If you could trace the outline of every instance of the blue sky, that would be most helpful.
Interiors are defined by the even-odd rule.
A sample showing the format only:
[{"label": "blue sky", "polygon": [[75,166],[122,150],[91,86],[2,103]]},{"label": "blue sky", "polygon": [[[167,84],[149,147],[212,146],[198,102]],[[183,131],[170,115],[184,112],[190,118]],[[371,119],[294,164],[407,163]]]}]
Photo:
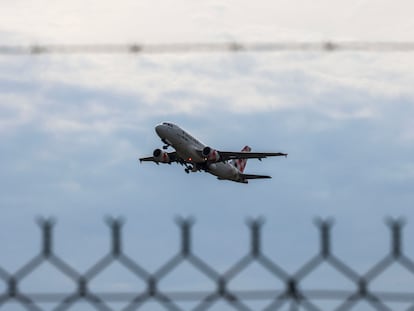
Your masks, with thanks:
[{"label": "blue sky", "polygon": [[[173,220],[178,215],[196,217],[193,229],[194,251],[219,271],[225,271],[248,251],[249,233],[244,221],[249,217],[263,216],[266,220],[263,230],[264,252],[292,274],[319,250],[318,232],[313,224],[314,217],[334,217],[333,252],[360,273],[364,273],[389,251],[389,233],[383,218],[404,216],[408,223],[404,230],[406,252],[413,259],[414,250],[410,242],[413,232],[414,143],[413,100],[414,64],[410,53],[312,53],[224,54],[129,56],[103,56],[93,55],[0,57],[0,64],[0,234],[3,251],[0,266],[13,273],[39,251],[40,231],[33,221],[37,216],[56,217],[55,248],[57,253],[82,273],[109,250],[109,231],[103,220],[105,216],[123,216],[126,220],[124,235],[126,253],[152,272],[178,251],[179,231]],[[204,11],[181,0],[170,13],[161,10],[166,21],[179,21],[167,31],[161,25],[145,31],[128,18],[119,26],[116,13],[130,15],[131,2],[111,14],[109,1],[96,9],[105,13],[92,22],[90,32],[75,31],[87,24],[92,8],[80,9],[81,3],[39,9],[29,6],[25,24],[18,23],[20,16],[9,17],[11,12],[22,12],[17,4],[7,4],[0,16],[8,14],[0,35],[6,43],[37,42],[88,42],[94,37],[98,41],[184,41],[236,39],[251,40],[257,32],[264,41],[274,39],[270,34],[277,32],[276,39],[318,39],[335,38],[399,40],[414,39],[406,32],[413,20],[403,15],[413,5],[407,2],[387,17],[397,33],[377,32],[383,14],[368,15],[374,1],[353,1],[346,8],[344,16],[328,31],[329,18],[321,18],[326,1],[316,1],[313,18],[272,20],[269,10],[277,8],[267,2],[268,10],[258,11],[243,24],[242,15],[250,10],[247,4],[234,11],[229,4],[208,3]],[[139,164],[136,158],[149,154],[162,145],[153,129],[156,124],[166,120],[175,122],[204,142],[218,149],[238,150],[248,143],[255,151],[280,151],[289,153],[289,157],[248,162],[246,172],[271,174],[274,179],[253,181],[248,185],[220,181],[204,173],[186,175],[180,166]],[[98,290],[133,288],[133,281],[118,267],[104,275],[94,286]],[[372,286],[379,289],[405,289],[413,278],[397,268]],[[272,281],[256,267],[241,277],[240,284],[268,285]],[[184,267],[181,278],[166,280],[164,286],[191,288],[184,280],[195,277]],[[308,281],[322,287],[337,276],[328,270]],[[42,290],[65,288],[65,280],[52,274],[51,282],[42,282]],[[44,276],[33,274],[21,288],[33,289]],[[388,1],[377,1],[375,10],[382,12],[390,8]],[[106,37],[96,29],[100,24],[109,31]],[[141,29],[133,35],[125,30],[126,26]],[[144,5],[150,17],[157,14],[155,9]],[[196,283],[201,288],[209,288],[201,277]],[[311,16],[303,6],[298,16]],[[294,9],[284,1],[286,15]],[[201,11],[192,19],[178,18]],[[212,22],[215,26],[208,31],[202,26]],[[366,17],[366,26],[357,31]],[[65,20],[57,13],[67,13]]]}]

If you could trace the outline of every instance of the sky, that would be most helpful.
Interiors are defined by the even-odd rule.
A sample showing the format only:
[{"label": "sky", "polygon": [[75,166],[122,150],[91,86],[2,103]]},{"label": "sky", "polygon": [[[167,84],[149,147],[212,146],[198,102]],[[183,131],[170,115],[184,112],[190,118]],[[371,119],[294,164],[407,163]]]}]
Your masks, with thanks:
[{"label": "sky", "polygon": [[[195,253],[222,274],[250,250],[247,219],[263,217],[262,240],[263,252],[291,275],[319,252],[319,235],[314,218],[335,219],[332,231],[333,253],[359,273],[364,274],[389,252],[390,232],[384,220],[388,217],[404,217],[404,252],[414,259],[413,237],[414,141],[414,59],[411,52],[332,52],[214,53],[135,55],[46,55],[0,56],[0,242],[1,246],[0,267],[13,274],[38,253],[42,242],[37,217],[54,217],[54,251],[81,274],[110,251],[110,234],[105,217],[124,217],[123,244],[125,253],[152,273],[179,251],[180,231],[174,220],[178,217],[194,217],[192,245]],[[346,1],[239,1],[103,1],[42,1],[42,5],[27,0],[3,1],[0,12],[0,40],[5,45],[92,43],[257,42],[343,40],[366,41],[414,41],[413,5],[411,1],[362,0]],[[162,145],[153,127],[163,121],[174,122],[205,143],[220,150],[239,150],[247,144],[255,151],[287,152],[289,157],[247,161],[246,173],[273,175],[273,179],[251,181],[248,185],[219,181],[206,173],[186,174],[181,166],[139,164],[137,158],[149,155]],[[76,286],[46,264],[23,280],[19,287],[23,290],[38,292],[63,291]],[[213,289],[213,285],[188,265],[184,265],[160,282],[160,288],[166,290]],[[90,283],[90,288],[99,291],[132,291],[137,280],[115,263]],[[413,276],[398,265],[394,265],[369,286],[374,290],[405,290],[414,284]],[[269,288],[276,280],[255,263],[228,285],[233,289]],[[325,288],[337,284],[340,288],[353,289],[353,284],[328,267],[321,267],[303,281],[303,288]],[[408,305],[390,305],[393,310],[406,310]],[[210,310],[229,308],[222,301]],[[8,310],[20,308],[12,303],[0,309]],[[86,305],[79,304],[78,310],[94,310]],[[148,311],[160,306],[147,304]],[[0,291],[6,288],[4,281],[0,281]],[[360,309],[370,309],[361,302]]]}]

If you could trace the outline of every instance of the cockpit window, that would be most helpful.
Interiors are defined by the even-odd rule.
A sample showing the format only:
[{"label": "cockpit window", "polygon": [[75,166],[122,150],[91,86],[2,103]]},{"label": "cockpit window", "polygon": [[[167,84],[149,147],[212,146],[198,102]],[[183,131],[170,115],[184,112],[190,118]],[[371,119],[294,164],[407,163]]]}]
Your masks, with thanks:
[{"label": "cockpit window", "polygon": [[165,125],[171,128],[173,128],[173,125],[172,124],[167,122],[163,122],[163,125]]}]

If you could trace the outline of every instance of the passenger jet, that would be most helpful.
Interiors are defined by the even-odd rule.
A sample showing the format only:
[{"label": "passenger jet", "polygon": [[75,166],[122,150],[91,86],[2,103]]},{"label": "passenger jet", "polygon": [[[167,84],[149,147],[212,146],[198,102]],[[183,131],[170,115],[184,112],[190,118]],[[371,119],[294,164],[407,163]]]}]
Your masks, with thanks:
[{"label": "passenger jet", "polygon": [[[220,180],[228,180],[247,184],[249,179],[258,179],[271,178],[271,176],[261,175],[245,174],[244,171],[246,165],[247,159],[255,158],[260,160],[267,157],[274,156],[283,156],[287,157],[287,153],[259,152],[252,152],[250,147],[246,146],[239,152],[232,152],[216,150],[204,144],[192,136],[177,125],[169,122],[164,122],[155,127],[155,131],[165,145],[160,149],[153,150],[153,156],[140,158],[140,162],[145,161],[151,161],[157,164],[162,163],[170,164],[174,162],[183,165],[186,173],[200,171],[204,171],[216,176]],[[170,146],[176,150],[172,152],[164,151]]]}]

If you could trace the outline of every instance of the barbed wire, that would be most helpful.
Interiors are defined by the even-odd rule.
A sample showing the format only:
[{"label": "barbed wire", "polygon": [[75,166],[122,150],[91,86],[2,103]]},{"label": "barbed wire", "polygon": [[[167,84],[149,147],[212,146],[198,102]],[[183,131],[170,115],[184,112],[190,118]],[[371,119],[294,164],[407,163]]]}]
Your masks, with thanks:
[{"label": "barbed wire", "polygon": [[206,53],[225,52],[229,53],[240,52],[344,52],[414,52],[414,41],[402,41],[398,42],[388,41],[368,42],[370,41],[347,41],[295,42],[258,42],[254,43],[234,42],[212,43],[177,43],[143,44],[136,43],[126,44],[44,44],[22,45],[0,45],[0,55],[31,55],[54,54],[170,54],[193,53]]},{"label": "barbed wire", "polygon": [[[52,235],[55,222],[50,219],[40,219],[38,223],[42,232],[42,243],[40,253],[12,274],[0,266],[0,278],[6,285],[4,292],[0,294],[0,311],[8,302],[14,302],[31,311],[43,311],[40,303],[56,303],[54,311],[68,310],[77,302],[86,302],[96,310],[113,311],[109,304],[113,302],[122,302],[127,305],[121,311],[141,310],[147,302],[155,301],[166,310],[179,311],[186,310],[179,303],[189,301],[197,303],[191,310],[196,311],[209,310],[217,301],[225,300],[233,310],[252,311],[246,302],[259,300],[270,301],[262,310],[266,311],[280,310],[290,303],[290,310],[326,310],[319,307],[314,300],[333,300],[340,303],[334,311],[344,311],[353,309],[358,302],[365,301],[375,310],[392,311],[388,303],[403,302],[409,304],[407,311],[414,311],[414,289],[408,287],[406,292],[386,291],[374,291],[369,286],[394,263],[398,263],[406,270],[407,274],[414,275],[414,261],[405,255],[402,246],[402,229],[405,221],[398,219],[388,219],[387,224],[391,232],[391,247],[389,253],[364,273],[358,273],[333,253],[331,247],[331,230],[334,223],[330,220],[319,220],[315,222],[320,234],[320,246],[316,254],[311,258],[294,273],[290,273],[266,255],[261,246],[261,233],[264,222],[261,218],[251,219],[247,222],[250,232],[250,247],[246,254],[221,274],[193,252],[191,240],[191,230],[194,223],[193,219],[177,218],[181,236],[181,243],[179,251],[153,272],[144,269],[140,264],[125,253],[122,246],[122,228],[124,221],[120,219],[107,218],[111,233],[111,244],[110,251],[83,273],[76,270],[54,252]],[[18,286],[46,261],[77,286],[75,291],[66,293],[30,293],[22,291]],[[132,275],[145,283],[146,288],[128,292],[97,292],[90,289],[89,284],[108,268],[113,262],[117,262]],[[215,288],[209,291],[164,291],[157,285],[185,261],[207,278]],[[353,288],[346,290],[335,290],[331,288],[306,290],[302,288],[303,280],[324,264],[328,265],[353,284]],[[228,285],[254,263],[259,264],[268,274],[283,282],[282,286],[260,290],[253,286],[247,290],[232,290]],[[44,275],[46,283],[48,276]]]}]

